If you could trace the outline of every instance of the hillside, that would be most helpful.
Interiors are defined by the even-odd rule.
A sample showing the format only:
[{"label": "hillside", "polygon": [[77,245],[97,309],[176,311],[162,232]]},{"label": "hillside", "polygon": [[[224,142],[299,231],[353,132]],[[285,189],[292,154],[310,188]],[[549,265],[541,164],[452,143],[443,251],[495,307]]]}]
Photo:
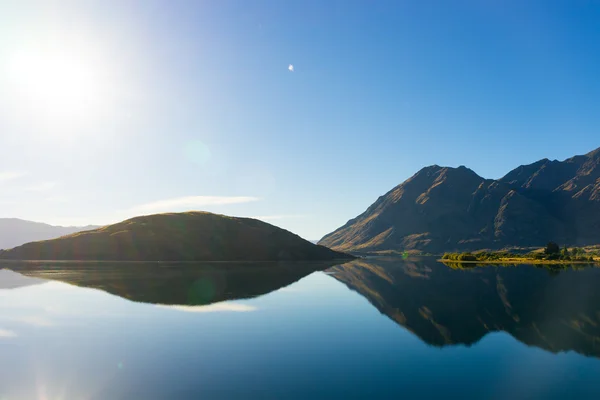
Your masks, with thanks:
[{"label": "hillside", "polygon": [[86,230],[99,228],[96,226],[91,226],[77,227],[71,226],[67,227],[61,226],[53,226],[48,224],[30,221],[14,218],[0,218],[0,249],[9,249],[29,242],[52,239]]},{"label": "hillside", "polygon": [[0,259],[41,260],[86,260],[119,261],[267,261],[290,260],[325,260],[351,258],[352,257],[311,243],[290,232],[258,220],[247,218],[237,218],[202,212],[187,212],[142,216],[93,230],[78,233],[51,240],[29,243],[0,253]]},{"label": "hillside", "polygon": [[499,180],[485,179],[463,166],[457,168],[434,166],[424,168],[407,180],[382,196],[363,213],[335,231],[322,238],[319,244],[341,251],[368,252],[415,249],[429,252],[460,251],[486,248],[495,249],[511,246],[542,246],[550,240],[573,246],[582,246],[600,243],[600,148],[583,156],[576,156],[561,162],[544,159],[529,165],[520,166]]}]

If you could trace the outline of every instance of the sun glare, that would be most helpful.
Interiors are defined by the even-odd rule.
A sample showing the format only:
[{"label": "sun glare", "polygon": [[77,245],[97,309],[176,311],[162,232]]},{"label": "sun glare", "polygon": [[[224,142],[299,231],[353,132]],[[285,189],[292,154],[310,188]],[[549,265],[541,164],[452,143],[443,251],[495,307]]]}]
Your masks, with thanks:
[{"label": "sun glare", "polygon": [[29,112],[40,117],[82,117],[93,108],[98,99],[99,93],[99,84],[94,72],[94,66],[87,63],[77,54],[59,51],[23,51],[14,55],[9,63],[9,81],[13,83],[16,100],[19,106],[27,108]]}]

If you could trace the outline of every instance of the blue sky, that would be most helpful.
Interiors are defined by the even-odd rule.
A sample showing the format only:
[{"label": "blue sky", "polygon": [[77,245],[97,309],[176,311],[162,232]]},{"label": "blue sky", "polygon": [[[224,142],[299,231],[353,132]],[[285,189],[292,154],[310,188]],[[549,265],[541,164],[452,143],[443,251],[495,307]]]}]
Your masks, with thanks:
[{"label": "blue sky", "polygon": [[317,239],[359,214],[381,195],[426,165],[468,166],[485,178],[498,178],[516,166],[543,158],[564,159],[599,147],[600,105],[600,2],[594,1],[295,1],[0,1],[0,215],[58,224],[110,223],[139,214],[197,209],[233,215],[259,217],[309,239]]}]

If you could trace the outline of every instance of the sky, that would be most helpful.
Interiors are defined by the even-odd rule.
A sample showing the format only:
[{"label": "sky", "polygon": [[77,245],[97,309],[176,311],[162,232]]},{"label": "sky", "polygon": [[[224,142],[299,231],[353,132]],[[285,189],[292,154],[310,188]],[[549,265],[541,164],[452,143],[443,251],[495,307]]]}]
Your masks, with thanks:
[{"label": "sky", "polygon": [[112,0],[92,1],[0,1],[0,217],[14,217],[61,225],[109,224],[140,214],[193,210],[260,218],[309,239],[318,239],[364,211],[377,198],[427,165],[467,166],[485,178],[499,178],[517,166],[545,158],[562,160],[600,147],[600,0],[551,1],[356,1],[350,0],[196,1]]}]

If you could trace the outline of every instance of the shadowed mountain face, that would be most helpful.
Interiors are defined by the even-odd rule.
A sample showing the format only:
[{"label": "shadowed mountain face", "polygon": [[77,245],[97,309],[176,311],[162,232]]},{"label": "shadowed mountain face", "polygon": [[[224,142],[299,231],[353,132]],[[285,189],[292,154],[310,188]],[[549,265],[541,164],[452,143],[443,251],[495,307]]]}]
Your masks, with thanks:
[{"label": "shadowed mountain face", "polygon": [[432,252],[489,248],[501,248],[507,246],[542,246],[551,240],[578,246],[600,243],[600,148],[583,156],[576,156],[562,162],[545,159],[532,164],[518,167],[499,180],[484,179],[471,170],[462,166],[457,168],[434,166],[424,168],[380,198],[363,213],[340,228],[322,238],[319,244],[341,251],[368,252],[386,250],[417,249]]},{"label": "shadowed mountain face", "polygon": [[0,218],[0,249],[6,249],[21,245],[29,242],[52,239],[82,231],[99,228],[96,226],[72,227],[54,226],[42,223],[23,220],[15,218]]},{"label": "shadowed mountain face", "polygon": [[159,214],[137,217],[112,225],[51,240],[29,243],[0,253],[0,259],[21,260],[72,260],[113,261],[316,261],[339,259],[350,259],[354,257],[313,244],[288,231],[258,220],[247,218],[237,218],[203,212],[186,212],[182,213]]},{"label": "shadowed mountain face", "polygon": [[314,272],[332,267],[333,263],[312,262],[308,263],[247,263],[157,264],[118,264],[114,263],[92,264],[63,263],[59,264],[13,264],[8,266],[18,272],[2,270],[13,277],[20,277],[23,282],[43,282],[47,280],[55,280],[82,287],[94,288],[136,302],[166,305],[200,306],[223,301],[250,298],[269,293],[289,285]]},{"label": "shadowed mountain face", "polygon": [[472,345],[488,333],[495,331],[505,331],[523,343],[554,352],[572,350],[582,354],[600,357],[600,293],[597,289],[600,285],[600,268],[587,268],[580,270],[563,270],[559,272],[530,266],[510,267],[476,267],[468,269],[453,269],[433,260],[423,260],[416,262],[383,260],[358,260],[330,269],[332,276],[363,296],[381,312],[431,345],[440,346],[457,344]]}]

